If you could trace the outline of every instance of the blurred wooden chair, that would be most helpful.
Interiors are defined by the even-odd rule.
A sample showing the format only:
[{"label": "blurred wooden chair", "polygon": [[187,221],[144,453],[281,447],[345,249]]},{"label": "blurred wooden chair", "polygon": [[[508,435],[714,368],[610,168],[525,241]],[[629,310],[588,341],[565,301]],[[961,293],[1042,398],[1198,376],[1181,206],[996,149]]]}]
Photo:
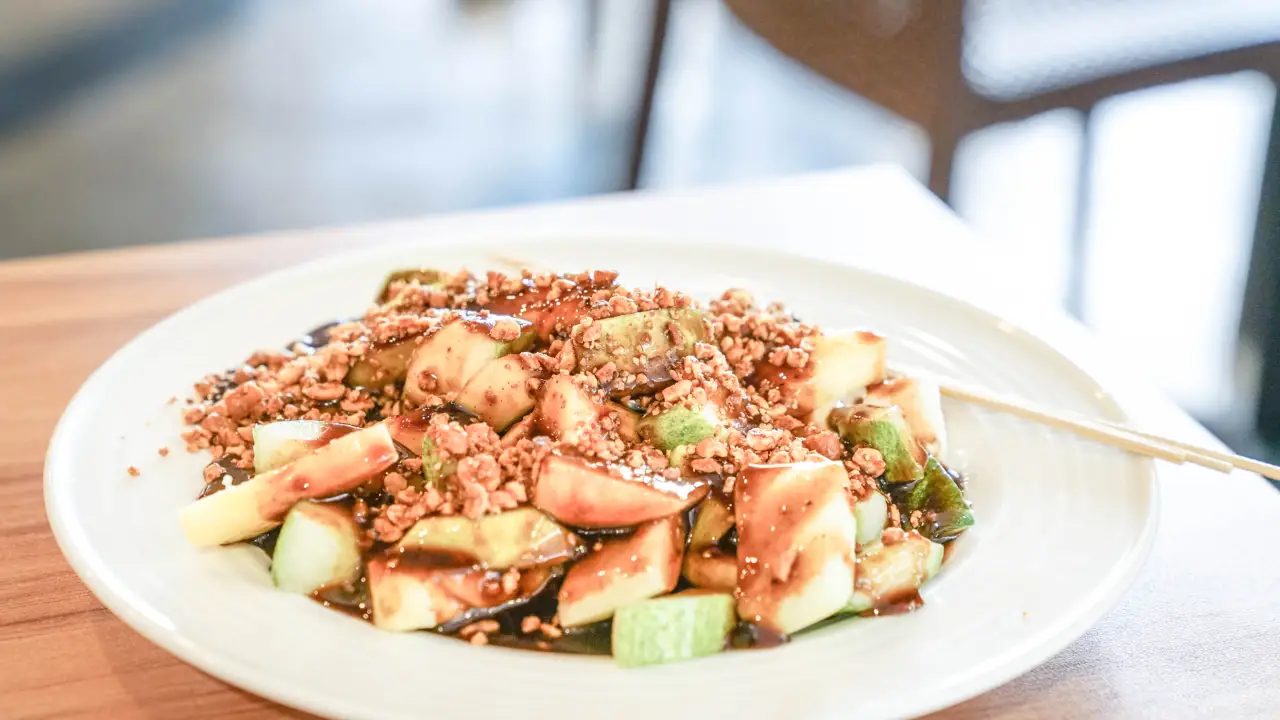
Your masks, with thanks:
[{"label": "blurred wooden chair", "polygon": [[[961,140],[971,132],[996,123],[1025,119],[1053,109],[1072,108],[1083,114],[1084,132],[1080,155],[1075,242],[1069,306],[1079,310],[1084,220],[1088,211],[1091,148],[1089,115],[1095,106],[1108,97],[1157,85],[1244,70],[1262,71],[1275,81],[1280,75],[1280,0],[901,0],[722,0],[740,22],[784,54],[834,82],[922,127],[932,141],[929,187],[944,200],[949,200],[954,156]],[[656,0],[652,41],[630,161],[629,187],[638,185],[672,0]]]}]

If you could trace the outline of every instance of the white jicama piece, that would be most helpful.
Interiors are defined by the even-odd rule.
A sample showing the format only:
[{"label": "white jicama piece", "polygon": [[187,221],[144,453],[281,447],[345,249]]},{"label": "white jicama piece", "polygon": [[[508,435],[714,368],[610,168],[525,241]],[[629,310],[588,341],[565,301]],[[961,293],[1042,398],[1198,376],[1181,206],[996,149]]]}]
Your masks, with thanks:
[{"label": "white jicama piece", "polygon": [[354,426],[337,423],[308,420],[287,420],[255,425],[253,429],[254,447],[254,474],[262,474],[278,468],[306,455],[342,436],[359,429]]},{"label": "white jicama piece", "polygon": [[741,618],[786,635],[825,619],[845,607],[853,593],[856,521],[846,493],[847,475],[840,462],[825,461],[767,465],[750,465],[742,471],[735,487],[734,507],[739,535],[738,554],[738,613]]},{"label": "white jicama piece", "polygon": [[289,464],[198,500],[179,510],[179,521],[189,541],[198,547],[210,547],[245,540],[281,524],[285,515],[298,501],[327,497],[351,490],[395,463],[400,456],[385,425],[378,424],[344,436]]}]

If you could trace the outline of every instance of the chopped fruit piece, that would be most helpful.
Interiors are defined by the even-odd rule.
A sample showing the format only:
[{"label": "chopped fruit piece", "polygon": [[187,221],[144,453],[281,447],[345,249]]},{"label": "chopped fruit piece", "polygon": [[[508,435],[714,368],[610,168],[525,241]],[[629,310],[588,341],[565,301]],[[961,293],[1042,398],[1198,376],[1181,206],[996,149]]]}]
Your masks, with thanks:
[{"label": "chopped fruit piece", "polygon": [[612,628],[612,653],[619,666],[634,667],[673,662],[707,656],[725,650],[727,636],[736,624],[733,595],[726,593],[685,593],[648,600],[623,607],[616,612]]},{"label": "chopped fruit piece", "polygon": [[731,553],[727,553],[716,546],[721,539],[734,526],[734,512],[718,495],[709,495],[698,507],[682,572],[688,581],[699,588],[733,591],[737,581],[737,558]]},{"label": "chopped fruit piece", "polygon": [[810,353],[809,364],[803,368],[780,367],[766,361],[758,365],[752,383],[758,386],[765,380],[782,391],[784,397],[793,399],[796,407],[793,413],[797,418],[824,427],[831,410],[841,402],[855,400],[862,396],[867,386],[883,381],[886,370],[885,358],[886,342],[884,338],[864,329],[840,334],[822,335],[814,339],[814,350]]},{"label": "chopped fruit piece", "polygon": [[598,424],[600,419],[607,411],[601,398],[585,389],[569,375],[558,374],[551,377],[543,384],[541,396],[538,402],[536,420],[541,431],[555,439],[570,445],[575,445],[584,431]]},{"label": "chopped fruit piece", "polygon": [[385,426],[378,424],[341,437],[310,454],[272,471],[207,496],[179,509],[179,520],[189,541],[198,547],[208,547],[249,539],[279,525],[290,508],[300,500],[323,498],[347,492],[391,466],[399,459],[398,451]]},{"label": "chopped fruit piece", "polygon": [[494,428],[496,432],[501,432],[534,408],[535,400],[530,390],[530,381],[545,375],[531,355],[511,354],[490,361],[471,378],[457,397],[457,404]]},{"label": "chopped fruit piece", "polygon": [[358,580],[361,568],[360,529],[347,508],[342,506],[305,501],[297,504],[287,514],[272,554],[271,575],[276,587],[287,592],[310,594],[323,588],[354,584]]},{"label": "chopped fruit piece", "polygon": [[662,475],[651,470],[604,464],[558,454],[548,454],[539,466],[532,500],[533,504],[561,522],[573,526],[588,528],[628,527],[683,511],[706,496],[709,487],[703,484],[681,480],[666,480]]},{"label": "chopped fruit piece", "polygon": [[509,574],[453,562],[464,558],[421,554],[390,557],[378,556],[368,561],[367,576],[373,623],[382,630],[401,631],[438,628],[442,631],[455,631],[466,625],[527,602],[543,590],[551,579],[559,574],[558,569],[541,567],[520,571],[515,583],[507,582]]},{"label": "chopped fruit piece", "polygon": [[343,380],[347,386],[377,390],[404,380],[412,357],[417,347],[418,337],[412,337],[393,343],[371,348],[368,354],[353,364]]},{"label": "chopped fruit piece", "polygon": [[856,503],[854,509],[857,525],[857,542],[859,546],[865,545],[879,541],[887,523],[888,511],[888,501],[882,493],[877,491],[871,493],[868,497]]},{"label": "chopped fruit piece", "polygon": [[[405,400],[417,404],[423,403],[429,395],[444,396],[461,391],[470,379],[492,360],[511,353],[522,352],[532,344],[534,337],[527,321],[505,316],[461,312],[457,318],[432,332],[416,348],[407,372],[404,391]],[[497,340],[491,335],[496,325],[503,322],[515,323],[519,329],[519,336],[509,340]]]},{"label": "chopped fruit piece", "polygon": [[424,441],[433,416],[437,414],[444,414],[451,420],[466,425],[473,423],[475,418],[455,404],[423,407],[406,414],[388,418],[383,421],[395,442],[401,446],[404,451],[417,455],[422,453]]},{"label": "chopped fruit piece", "polygon": [[895,406],[884,408],[865,405],[858,405],[853,407],[836,409],[831,415],[831,422],[844,440],[852,445],[871,447],[880,452],[885,463],[884,479],[887,483],[904,483],[919,480],[923,475],[923,465],[928,458],[912,436],[900,409]]},{"label": "chopped fruit piece", "polygon": [[678,581],[684,544],[682,521],[676,517],[668,517],[642,525],[629,536],[603,542],[603,546],[570,568],[565,577],[558,596],[560,622],[563,627],[576,627],[609,618],[618,608],[671,591]]},{"label": "chopped fruit piece", "polygon": [[421,453],[423,441],[432,415],[443,410],[437,407],[430,407],[421,409],[409,414],[392,417],[383,421],[395,442],[411,453],[417,455]]},{"label": "chopped fruit piece", "polygon": [[420,520],[395,546],[398,552],[438,551],[465,554],[488,569],[503,570],[513,567],[521,568],[565,562],[576,557],[581,549],[576,536],[536,509],[525,507],[475,520],[454,516],[436,516]]},{"label": "chopped fruit piece", "polygon": [[661,450],[669,451],[682,445],[692,445],[715,435],[728,424],[723,413],[717,405],[711,402],[693,406],[676,405],[658,414],[645,416],[639,423],[638,430],[642,437]]},{"label": "chopped fruit piece", "polygon": [[734,555],[728,554],[714,547],[696,550],[691,546],[686,553],[682,570],[684,577],[696,587],[711,590],[731,592],[735,589],[738,575],[737,559]]},{"label": "chopped fruit piece", "polygon": [[359,429],[350,425],[317,421],[297,420],[261,424],[253,426],[254,450],[254,470],[257,475],[280,467],[308,454],[336,439]]},{"label": "chopped fruit piece", "polygon": [[[439,570],[410,567],[401,568],[396,564],[383,558],[375,558],[368,562],[367,575],[372,612],[372,621],[377,628],[393,631],[407,631],[421,629],[430,629],[459,615],[466,609],[459,600],[447,593],[437,581]],[[484,571],[468,571],[472,573],[480,573]]]},{"label": "chopped fruit piece", "polygon": [[846,495],[847,476],[840,462],[807,462],[783,465],[751,465],[742,472],[735,486],[734,504],[738,534],[738,613],[743,619],[787,635],[822,620],[841,610],[853,594],[856,521]]},{"label": "chopped fruit piece", "polygon": [[187,451],[210,455],[201,499],[179,511],[179,525],[196,547],[246,540],[274,556],[270,576],[279,588],[348,610],[389,631],[429,630],[469,642],[564,652],[613,653],[623,668],[678,661],[739,647],[767,647],[850,614],[878,615],[910,611],[922,603],[918,588],[942,565],[943,547],[973,523],[962,480],[936,459],[946,443],[938,389],[924,373],[886,373],[885,339],[865,330],[827,334],[775,304],[759,305],[747,290],[729,289],[702,306],[673,288],[620,288],[616,272],[485,274],[409,268],[387,275],[374,306],[198,380],[182,416]]},{"label": "chopped fruit piece", "polygon": [[902,508],[906,514],[903,518],[904,527],[908,527],[916,512],[920,513],[918,529],[925,537],[937,541],[944,542],[955,538],[976,522],[959,486],[951,476],[936,459],[931,457],[924,471],[924,477],[909,490]]},{"label": "chopped fruit piece", "polygon": [[941,395],[938,385],[931,380],[915,377],[899,377],[881,382],[868,388],[864,403],[881,407],[898,406],[917,443],[926,451],[935,456],[941,456],[945,453],[946,433],[941,404]]},{"label": "chopped fruit piece", "polygon": [[856,612],[888,606],[911,598],[923,584],[937,574],[940,569],[945,548],[915,532],[908,532],[902,541],[891,545],[876,543],[866,546],[857,558],[855,592],[847,609]]},{"label": "chopped fruit piece", "polygon": [[716,545],[720,540],[734,525],[734,513],[727,503],[717,495],[709,495],[698,507],[696,516],[690,537],[690,546],[702,549]]},{"label": "chopped fruit piece", "polygon": [[687,307],[639,312],[596,321],[602,330],[599,338],[589,347],[579,349],[579,369],[588,371],[610,363],[615,364],[615,379],[610,386],[611,391],[630,391],[636,383],[623,382],[622,377],[643,374],[647,377],[646,387],[653,387],[670,380],[670,367],[678,358],[692,353],[696,343],[705,341],[709,335],[705,315],[702,311]]},{"label": "chopped fruit piece", "polygon": [[486,307],[492,312],[509,314],[531,322],[538,338],[545,341],[558,331],[566,331],[576,325],[587,312],[591,296],[596,290],[613,287],[612,274],[608,277],[601,273],[593,273],[582,281],[574,281],[573,286],[568,288],[536,287],[527,282],[525,289],[509,296],[492,298]]},{"label": "chopped fruit piece", "polygon": [[376,297],[377,303],[382,304],[389,300],[393,291],[393,284],[415,282],[424,286],[439,286],[447,275],[439,270],[429,269],[404,269],[390,273],[385,279],[381,288]]},{"label": "chopped fruit piece", "polygon": [[435,443],[430,436],[423,434],[421,450],[423,481],[425,486],[434,487],[441,491],[446,489],[445,479],[455,473],[457,466],[457,460],[443,460],[437,449]]},{"label": "chopped fruit piece", "polygon": [[618,434],[620,438],[629,443],[636,443],[640,442],[639,425],[642,414],[634,411],[617,402],[610,401],[605,404],[618,420]]}]

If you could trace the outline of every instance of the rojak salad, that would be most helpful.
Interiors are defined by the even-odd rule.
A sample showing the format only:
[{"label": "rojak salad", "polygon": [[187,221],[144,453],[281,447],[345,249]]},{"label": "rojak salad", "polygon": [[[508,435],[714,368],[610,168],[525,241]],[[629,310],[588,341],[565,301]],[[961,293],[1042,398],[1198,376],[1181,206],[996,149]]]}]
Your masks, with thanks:
[{"label": "rojak salad", "polygon": [[202,495],[180,511],[181,526],[196,547],[252,542],[271,555],[270,578],[278,590],[303,595],[393,632],[426,630],[471,642],[546,651],[611,654],[621,666],[642,666],[785,642],[796,633],[843,618],[905,612],[921,606],[920,587],[940,572],[947,545],[974,523],[961,478],[941,463],[946,440],[938,388],[926,379],[887,372],[885,339],[867,330],[825,332],[738,289],[704,303],[669,288],[625,288],[614,272],[475,274],[424,269],[393,272],[363,316],[322,326],[282,349],[257,352],[238,367],[203,378],[185,410],[187,450],[212,453]]}]

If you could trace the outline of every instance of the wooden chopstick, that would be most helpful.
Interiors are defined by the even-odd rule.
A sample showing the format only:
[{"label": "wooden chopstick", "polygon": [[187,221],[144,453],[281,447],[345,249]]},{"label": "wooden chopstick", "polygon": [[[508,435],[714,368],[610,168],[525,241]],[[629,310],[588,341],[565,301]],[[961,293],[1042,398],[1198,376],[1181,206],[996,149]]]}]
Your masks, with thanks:
[{"label": "wooden chopstick", "polygon": [[1092,421],[1078,419],[1061,413],[1036,407],[1017,400],[997,396],[982,390],[965,386],[949,381],[939,381],[939,389],[943,395],[998,410],[1056,428],[1067,430],[1086,438],[1116,446],[1134,453],[1153,457],[1177,464],[1185,463],[1188,458],[1186,450],[1171,447],[1166,444],[1141,438],[1127,431],[1105,426]]},{"label": "wooden chopstick", "polygon": [[1121,428],[1133,435],[1144,439],[1156,441],[1177,449],[1188,451],[1188,461],[1217,469],[1211,462],[1224,464],[1233,469],[1241,469],[1256,473],[1271,479],[1280,480],[1280,466],[1260,461],[1236,454],[1223,452],[1133,429],[1108,421],[1100,421],[1105,425],[1115,428]]},{"label": "wooden chopstick", "polygon": [[933,376],[943,395],[1001,411],[1053,427],[1069,431],[1086,438],[1112,445],[1134,453],[1179,464],[1189,462],[1224,473],[1237,469],[1244,469],[1272,479],[1280,479],[1280,467],[1231,453],[1226,453],[1136,430],[1114,422],[1091,419],[1079,415],[1039,407],[1020,400],[1001,396],[951,380]]}]

